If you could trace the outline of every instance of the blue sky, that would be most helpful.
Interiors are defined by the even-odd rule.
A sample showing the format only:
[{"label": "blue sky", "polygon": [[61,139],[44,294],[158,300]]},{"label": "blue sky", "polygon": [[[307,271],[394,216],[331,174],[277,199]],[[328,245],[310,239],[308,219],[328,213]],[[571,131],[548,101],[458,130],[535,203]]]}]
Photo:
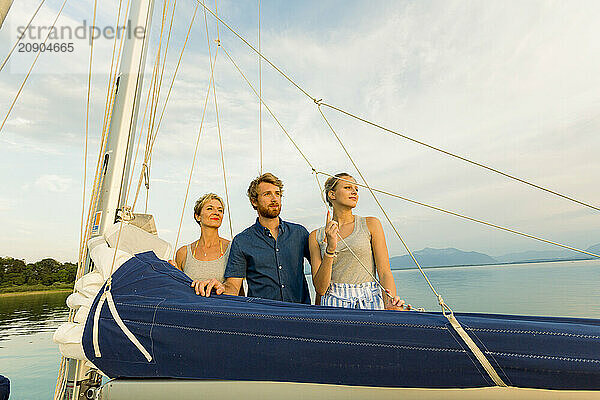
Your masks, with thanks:
[{"label": "blue sky", "polygon": [[[600,42],[600,3],[590,2],[319,1],[262,1],[262,52],[314,96],[406,134],[597,205],[600,167],[596,150],[600,147]],[[82,191],[83,139],[88,58],[86,42],[75,42],[74,53],[43,54],[0,136],[0,256],[13,256],[33,261],[46,256],[68,261],[76,259]],[[600,242],[598,213],[518,184],[325,110],[372,186],[581,248]],[[156,215],[160,236],[174,244],[203,102],[210,74],[203,17],[199,12],[158,138],[152,165],[149,211]],[[258,173],[258,101],[226,58],[220,53],[215,70],[234,234],[255,220],[245,195],[248,182]],[[496,255],[514,251],[553,248],[386,197],[380,198],[411,249],[454,247]],[[317,168],[327,172],[354,171],[312,103],[263,62],[264,99]],[[324,222],[324,213],[312,172],[263,108],[264,167],[284,179],[285,187],[283,217],[314,229]],[[210,190],[224,195],[213,105],[210,101],[182,232],[183,243],[193,241],[199,233],[191,217],[192,200]],[[112,42],[104,39],[97,41],[94,65],[89,164],[95,165]],[[257,1],[218,1],[219,14],[252,43],[257,43]],[[0,114],[3,118],[32,58],[32,53],[15,53],[8,68],[0,72]],[[193,0],[178,0],[173,37],[163,84],[168,86],[194,6]],[[25,0],[15,4],[0,34],[0,54],[5,55],[16,38],[16,26],[26,23],[38,2]],[[258,81],[258,58],[236,38],[220,26],[221,41],[255,85]],[[58,25],[77,26],[91,19],[92,1],[69,1]],[[116,1],[100,4],[98,26],[114,24]],[[362,192],[357,214],[383,216],[367,193]],[[42,25],[51,21],[61,3],[48,0],[35,23]],[[405,254],[400,243],[386,226],[391,255]],[[154,58],[160,9],[157,5],[149,61]],[[217,27],[209,15],[211,40]],[[229,238],[229,228],[225,222],[221,233]]]}]

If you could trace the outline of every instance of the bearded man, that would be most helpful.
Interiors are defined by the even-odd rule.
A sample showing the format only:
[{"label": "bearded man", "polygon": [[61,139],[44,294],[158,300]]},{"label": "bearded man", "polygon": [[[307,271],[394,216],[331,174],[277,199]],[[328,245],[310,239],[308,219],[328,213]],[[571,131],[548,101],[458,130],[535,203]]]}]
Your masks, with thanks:
[{"label": "bearded man", "polygon": [[310,304],[310,300],[307,282],[304,273],[304,259],[310,260],[308,241],[309,232],[301,225],[284,221],[280,217],[283,182],[271,173],[266,173],[251,181],[247,193],[251,204],[258,214],[255,224],[236,235],[231,243],[229,257],[225,271],[225,281],[223,285],[218,280],[203,281],[197,289],[197,293],[209,297],[213,288],[217,294],[238,295],[244,278],[248,284],[248,296],[290,302]]}]

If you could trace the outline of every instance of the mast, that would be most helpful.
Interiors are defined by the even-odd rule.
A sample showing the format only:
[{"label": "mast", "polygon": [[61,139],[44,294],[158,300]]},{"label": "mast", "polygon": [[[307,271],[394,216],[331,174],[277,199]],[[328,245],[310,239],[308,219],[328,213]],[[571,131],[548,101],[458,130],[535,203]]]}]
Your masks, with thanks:
[{"label": "mast", "polygon": [[[92,236],[100,235],[117,220],[117,212],[124,206],[130,171],[143,79],[143,75],[148,45],[150,23],[151,23],[154,0],[132,1],[129,17],[131,37],[126,37],[119,73],[115,85],[116,94],[108,134],[107,145],[103,160],[101,187],[96,212],[95,224],[97,228],[92,230]],[[135,34],[141,27],[145,31],[142,38]]]},{"label": "mast", "polygon": [[[154,5],[154,0],[133,0],[129,9],[128,28],[121,34],[125,34],[123,51],[118,74],[113,90],[116,91],[103,161],[98,202],[94,215],[92,230],[92,236],[99,236],[117,220],[118,210],[125,206],[126,194],[131,166],[144,72]],[[67,378],[66,389],[62,398],[65,400],[94,394],[101,381],[99,374],[84,367],[83,363],[69,358],[66,373]],[[85,274],[91,270],[92,264],[88,254],[85,264]]]}]

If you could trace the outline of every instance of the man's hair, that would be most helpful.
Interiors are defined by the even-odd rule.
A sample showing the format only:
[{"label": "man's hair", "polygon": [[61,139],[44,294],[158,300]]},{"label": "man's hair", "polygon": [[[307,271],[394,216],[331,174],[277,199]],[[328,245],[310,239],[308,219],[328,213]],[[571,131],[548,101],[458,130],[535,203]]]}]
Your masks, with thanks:
[{"label": "man's hair", "polygon": [[247,194],[253,208],[256,209],[258,208],[252,202],[257,202],[258,194],[257,188],[260,183],[264,182],[272,184],[276,186],[280,189],[281,194],[283,194],[283,184],[281,180],[274,175],[270,173],[264,173],[253,180],[248,187]]},{"label": "man's hair", "polygon": [[206,193],[197,200],[194,207],[194,218],[199,225],[202,223],[196,219],[196,215],[200,215],[202,208],[211,200],[218,200],[221,204],[225,210],[225,206],[223,201],[221,197],[214,193]]},{"label": "man's hair", "polygon": [[353,177],[349,174],[344,172],[336,174],[332,177],[329,177],[326,181],[324,185],[324,190],[325,198],[329,206],[333,206],[330,200],[329,196],[329,192],[331,191],[335,191],[337,184],[340,180],[340,178],[347,180],[349,180],[346,178],[351,178]]}]

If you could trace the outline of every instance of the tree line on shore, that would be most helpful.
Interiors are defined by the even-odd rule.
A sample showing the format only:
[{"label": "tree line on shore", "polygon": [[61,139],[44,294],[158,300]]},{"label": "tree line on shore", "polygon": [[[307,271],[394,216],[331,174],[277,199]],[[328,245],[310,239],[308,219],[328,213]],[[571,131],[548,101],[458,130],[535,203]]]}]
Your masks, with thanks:
[{"label": "tree line on shore", "polygon": [[41,285],[50,287],[54,285],[61,284],[74,283],[77,270],[77,265],[69,262],[61,263],[53,259],[48,258],[32,263],[27,263],[23,260],[6,257],[0,257],[0,288],[7,287]]}]

